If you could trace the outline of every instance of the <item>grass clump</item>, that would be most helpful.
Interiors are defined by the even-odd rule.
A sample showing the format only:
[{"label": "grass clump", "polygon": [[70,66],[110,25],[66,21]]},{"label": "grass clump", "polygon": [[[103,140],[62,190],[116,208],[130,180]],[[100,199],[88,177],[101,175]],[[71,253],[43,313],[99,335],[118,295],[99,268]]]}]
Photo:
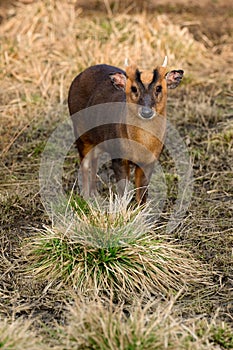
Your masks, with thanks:
[{"label": "grass clump", "polygon": [[[114,349],[125,350],[161,350],[165,349],[174,350],[181,349],[204,350],[212,350],[220,349],[219,344],[225,349],[230,349],[229,344],[229,336],[230,328],[223,322],[221,326],[224,331],[219,337],[215,337],[216,331],[220,327],[216,323],[214,319],[208,320],[203,316],[196,318],[184,318],[178,317],[174,298],[167,302],[155,301],[149,301],[146,305],[142,305],[142,300],[136,299],[130,308],[123,304],[116,305],[101,298],[87,301],[76,299],[75,304],[70,307],[70,315],[68,316],[67,325],[61,329],[61,344],[65,344],[65,350],[71,350],[75,349],[80,350],[88,349],[103,350]],[[221,343],[218,341],[221,337]]]},{"label": "grass clump", "polygon": [[233,349],[233,330],[228,326],[224,323],[220,324],[222,325],[214,325],[211,329],[211,333],[212,341],[217,344],[218,344],[224,349]]},{"label": "grass clump", "polygon": [[128,207],[128,199],[110,196],[110,200],[107,205],[100,204],[97,200],[93,203],[89,202],[76,211],[76,219],[72,225],[67,229],[57,227],[41,229],[34,238],[30,238],[26,251],[28,251],[27,260],[35,275],[39,278],[45,279],[53,283],[61,283],[84,292],[94,289],[97,293],[103,291],[108,294],[113,290],[117,293],[128,297],[131,293],[139,295],[142,291],[149,293],[167,294],[172,291],[176,291],[185,286],[202,281],[206,284],[205,273],[197,262],[193,260],[187,252],[176,246],[154,231],[150,213],[147,205],[141,212],[138,207]]},{"label": "grass clump", "polygon": [[34,333],[30,330],[31,322],[20,319],[10,323],[6,320],[0,320],[0,349],[3,350],[41,350],[45,348],[40,341],[38,337],[36,338]]}]

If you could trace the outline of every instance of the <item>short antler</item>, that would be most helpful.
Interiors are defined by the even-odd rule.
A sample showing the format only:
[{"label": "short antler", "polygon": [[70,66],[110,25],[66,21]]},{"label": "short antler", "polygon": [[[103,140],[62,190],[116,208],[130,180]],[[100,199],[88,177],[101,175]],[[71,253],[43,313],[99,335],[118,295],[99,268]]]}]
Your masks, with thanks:
[{"label": "short antler", "polygon": [[125,67],[129,66],[128,58],[126,56],[124,63]]},{"label": "short antler", "polygon": [[165,56],[164,61],[162,65],[162,67],[166,67],[167,66],[168,58],[169,57]]}]

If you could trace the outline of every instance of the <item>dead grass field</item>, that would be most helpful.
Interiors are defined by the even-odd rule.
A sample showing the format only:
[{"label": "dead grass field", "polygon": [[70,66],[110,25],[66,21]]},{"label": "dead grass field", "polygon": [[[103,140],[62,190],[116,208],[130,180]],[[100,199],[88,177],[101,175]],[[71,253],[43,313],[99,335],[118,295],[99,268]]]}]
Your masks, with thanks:
[{"label": "dead grass field", "polygon": [[[209,349],[233,349],[233,124],[232,83],[233,73],[232,8],[229,2],[224,0],[194,2],[178,1],[141,2],[101,1],[25,1],[0,2],[0,73],[1,81],[0,90],[1,132],[0,203],[1,212],[0,245],[0,349],[105,349]],[[163,152],[160,162],[167,176],[170,197],[160,222],[159,237],[164,236],[164,244],[172,244],[175,252],[181,250],[185,260],[180,265],[184,272],[193,264],[197,270],[198,277],[191,272],[185,275],[182,271],[180,284],[169,279],[170,293],[157,288],[155,294],[151,293],[150,298],[137,292],[134,297],[122,295],[97,295],[86,289],[82,294],[72,283],[66,283],[62,275],[54,275],[51,267],[43,278],[36,278],[35,267],[32,252],[28,253],[29,245],[38,240],[45,225],[51,233],[52,224],[41,203],[38,178],[41,155],[48,138],[61,120],[68,116],[67,99],[68,88],[75,75],[87,66],[99,63],[107,63],[122,67],[126,56],[145,68],[152,67],[162,60],[166,52],[169,58],[169,68],[183,68],[186,74],[181,87],[170,94],[168,104],[168,117],[182,137],[192,158],[194,174],[194,191],[189,209],[182,223],[168,238],[163,231],[163,225],[169,215],[176,192],[175,172],[174,165],[167,152]],[[65,163],[64,187],[67,191],[71,189],[77,163],[76,151],[72,147]],[[198,283],[189,283],[187,276],[198,279]]]}]

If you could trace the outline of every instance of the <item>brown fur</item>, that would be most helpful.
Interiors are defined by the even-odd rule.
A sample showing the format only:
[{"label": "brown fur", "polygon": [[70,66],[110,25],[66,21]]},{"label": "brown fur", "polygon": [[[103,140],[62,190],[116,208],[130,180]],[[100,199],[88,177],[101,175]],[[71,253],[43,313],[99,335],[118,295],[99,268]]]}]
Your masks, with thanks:
[{"label": "brown fur", "polygon": [[[68,104],[73,123],[75,136],[77,140],[77,147],[82,161],[81,165],[83,176],[83,192],[85,196],[90,195],[90,192],[96,190],[95,182],[97,167],[97,153],[105,151],[113,155],[114,153],[114,147],[109,147],[99,146],[103,141],[112,140],[118,140],[117,148],[121,151],[120,159],[113,159],[112,163],[117,181],[124,179],[126,182],[129,177],[129,159],[135,166],[135,174],[136,198],[139,203],[145,203],[147,195],[147,188],[154,166],[155,161],[158,159],[163,147],[163,141],[165,136],[166,122],[166,112],[167,88],[173,88],[178,85],[183,75],[183,71],[173,71],[166,74],[166,68],[162,67],[158,67],[151,71],[139,71],[136,65],[132,65],[126,68],[125,72],[116,67],[105,65],[98,65],[89,68],[76,77],[72,83],[69,91]],[[120,112],[116,117],[119,123],[115,124],[100,125],[91,131],[82,134],[82,118],[77,119],[74,114],[88,107],[109,102],[128,102],[128,112],[122,116]],[[90,168],[92,178],[88,181],[88,168]],[[124,184],[120,189],[122,193],[124,190]]]}]

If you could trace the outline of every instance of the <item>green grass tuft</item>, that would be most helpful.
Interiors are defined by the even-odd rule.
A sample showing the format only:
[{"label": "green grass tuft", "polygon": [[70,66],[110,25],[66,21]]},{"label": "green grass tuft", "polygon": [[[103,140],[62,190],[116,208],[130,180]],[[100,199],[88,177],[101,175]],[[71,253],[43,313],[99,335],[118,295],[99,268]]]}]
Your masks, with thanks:
[{"label": "green grass tuft", "polygon": [[126,296],[132,293],[140,294],[140,292],[166,294],[172,291],[177,291],[181,288],[194,283],[199,283],[202,277],[204,285],[207,281],[203,277],[207,274],[187,252],[176,246],[157,233],[151,222],[151,214],[147,206],[139,212],[138,207],[128,207],[129,199],[110,196],[110,201],[104,205],[96,200],[88,203],[80,202],[82,207],[76,202],[76,220],[69,230],[61,227],[47,228],[38,232],[36,236],[29,239],[27,250],[28,251],[27,260],[36,276],[54,283],[64,283],[83,292],[90,290],[101,291],[108,293],[112,290]]},{"label": "green grass tuft", "polygon": [[231,344],[229,341],[230,328],[227,324],[223,322],[221,327],[214,319],[208,321],[205,317],[193,318],[187,318],[178,317],[175,303],[179,295],[166,302],[150,300],[144,305],[141,299],[135,299],[130,308],[125,304],[117,305],[108,301],[104,298],[97,298],[88,301],[76,298],[75,303],[70,306],[67,325],[61,328],[61,336],[60,343],[65,345],[65,350],[82,350],[86,349],[105,350],[111,349],[128,350],[174,350],[181,349],[204,350],[217,350],[221,344],[221,349],[230,349]]}]

